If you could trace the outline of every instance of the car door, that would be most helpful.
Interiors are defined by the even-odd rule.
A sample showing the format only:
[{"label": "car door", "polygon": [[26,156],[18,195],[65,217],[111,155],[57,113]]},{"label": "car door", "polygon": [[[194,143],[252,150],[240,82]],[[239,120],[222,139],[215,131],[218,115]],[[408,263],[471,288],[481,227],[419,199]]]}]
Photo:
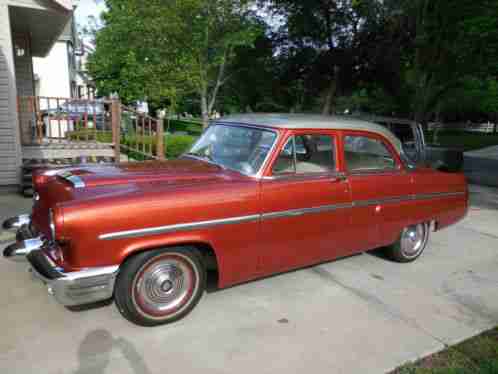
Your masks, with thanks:
[{"label": "car door", "polygon": [[344,245],[347,241],[349,226],[351,222],[351,198],[349,185],[337,168],[337,136],[332,132],[297,131],[289,135],[274,161],[271,167],[269,175],[262,180],[261,187],[262,216],[260,242],[262,247],[261,268],[264,274],[282,271],[330,259],[341,255]]},{"label": "car door", "polygon": [[354,245],[359,250],[366,250],[390,244],[395,240],[401,229],[409,221],[407,212],[413,207],[411,199],[413,179],[411,173],[405,169],[397,153],[390,143],[380,135],[364,132],[344,131],[342,139],[344,154],[345,169],[351,188],[353,205],[352,214],[353,228],[358,233],[354,236],[358,242]]}]

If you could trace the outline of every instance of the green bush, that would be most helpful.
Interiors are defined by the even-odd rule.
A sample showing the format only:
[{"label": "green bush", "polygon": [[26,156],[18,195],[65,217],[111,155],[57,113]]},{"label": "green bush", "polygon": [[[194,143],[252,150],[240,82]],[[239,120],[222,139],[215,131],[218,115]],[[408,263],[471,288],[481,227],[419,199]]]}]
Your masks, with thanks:
[{"label": "green bush", "polygon": [[[122,152],[126,153],[129,157],[138,160],[143,160],[148,158],[141,152],[156,154],[156,147],[157,139],[153,136],[140,136],[133,134],[121,134],[121,144],[123,147]],[[197,139],[197,136],[185,135],[164,135],[165,155],[168,159],[176,158],[188,150]],[[75,141],[94,141],[106,143],[112,143],[112,132],[96,132],[89,130],[81,130],[67,133],[68,139]]]},{"label": "green bush", "polygon": [[95,141],[103,143],[112,143],[112,131],[97,131],[90,129],[86,129],[82,130],[69,132],[66,132],[66,136],[69,140],[74,141]]},{"label": "green bush", "polygon": [[199,136],[202,132],[202,124],[198,122],[194,121],[176,120],[172,119],[170,120],[165,120],[165,131],[172,133],[182,131],[180,132],[185,132],[189,135],[195,136]]},{"label": "green bush", "polygon": [[166,138],[165,145],[166,149],[165,153],[167,158],[176,158],[188,150],[196,140],[196,137],[188,135],[180,135],[176,136],[167,136]]}]

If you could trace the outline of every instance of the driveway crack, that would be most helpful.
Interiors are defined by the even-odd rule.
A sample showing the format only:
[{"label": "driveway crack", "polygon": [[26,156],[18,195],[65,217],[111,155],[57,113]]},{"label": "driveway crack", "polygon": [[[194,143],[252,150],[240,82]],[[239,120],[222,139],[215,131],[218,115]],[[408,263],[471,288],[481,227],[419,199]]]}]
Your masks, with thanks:
[{"label": "driveway crack", "polygon": [[320,266],[316,266],[310,269],[310,271],[321,278],[329,282],[336,284],[354,296],[370,305],[372,305],[378,310],[402,322],[428,336],[448,348],[449,345],[446,341],[436,336],[419,324],[415,319],[405,315],[405,314],[398,309],[384,302],[378,297],[359,288],[354,287],[345,283],[329,271]]}]

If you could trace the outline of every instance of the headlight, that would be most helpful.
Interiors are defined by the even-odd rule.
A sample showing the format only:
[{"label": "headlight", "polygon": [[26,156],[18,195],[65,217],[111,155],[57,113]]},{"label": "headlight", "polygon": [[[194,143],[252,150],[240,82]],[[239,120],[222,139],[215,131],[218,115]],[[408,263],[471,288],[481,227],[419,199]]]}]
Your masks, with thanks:
[{"label": "headlight", "polygon": [[49,211],[49,225],[52,238],[53,241],[57,240],[56,239],[55,225],[53,212],[51,208]]}]

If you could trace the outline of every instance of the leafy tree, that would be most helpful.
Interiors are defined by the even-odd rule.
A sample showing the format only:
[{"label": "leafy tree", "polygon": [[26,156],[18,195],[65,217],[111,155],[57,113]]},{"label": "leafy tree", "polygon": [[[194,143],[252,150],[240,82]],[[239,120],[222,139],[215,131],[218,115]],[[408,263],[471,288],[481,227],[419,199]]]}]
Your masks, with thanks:
[{"label": "leafy tree", "polygon": [[313,0],[304,2],[297,0],[273,0],[273,10],[285,18],[286,22],[281,31],[288,35],[288,42],[293,49],[296,45],[301,49],[313,48],[318,53],[313,62],[322,83],[320,87],[325,96],[323,102],[322,112],[327,115],[333,111],[333,104],[336,96],[351,92],[355,81],[364,62],[361,57],[368,39],[361,37],[364,33],[378,17],[382,3],[377,0]]},{"label": "leafy tree", "polygon": [[424,124],[444,98],[460,89],[469,75],[483,80],[491,73],[496,73],[498,65],[498,0],[414,0],[400,2],[392,0],[393,9],[397,9],[398,16],[394,15],[394,21],[398,26],[397,31],[409,36],[405,43],[398,46],[402,52],[401,70],[404,74],[404,86],[411,96],[411,111],[414,119]]},{"label": "leafy tree", "polygon": [[104,26],[96,34],[96,50],[89,62],[89,69],[101,94],[116,92],[126,101],[146,99],[156,105],[168,105],[173,108],[181,97],[194,93],[199,97],[200,109],[205,125],[214,108],[220,88],[226,83],[230,76],[230,67],[238,48],[252,45],[260,30],[247,0],[189,0],[175,1],[153,0],[145,2],[138,0],[106,0],[108,11],[103,16]]}]

